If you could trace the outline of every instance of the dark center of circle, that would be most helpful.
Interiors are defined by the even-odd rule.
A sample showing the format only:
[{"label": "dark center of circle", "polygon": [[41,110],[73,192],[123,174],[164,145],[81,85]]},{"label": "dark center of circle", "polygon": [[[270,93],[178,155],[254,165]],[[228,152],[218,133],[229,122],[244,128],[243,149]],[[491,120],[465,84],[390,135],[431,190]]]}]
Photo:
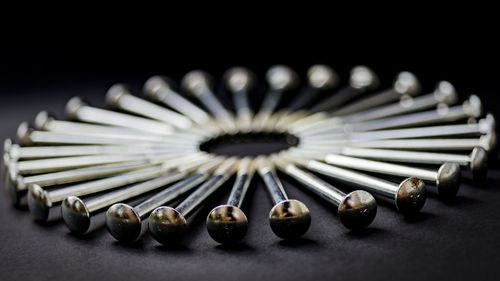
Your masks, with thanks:
[{"label": "dark center of circle", "polygon": [[240,133],[232,135],[227,134],[216,137],[205,142],[200,145],[200,150],[220,155],[245,157],[246,156],[250,156],[267,155],[287,149],[298,144],[299,140],[296,136],[286,133],[277,133],[274,132],[270,133]]}]

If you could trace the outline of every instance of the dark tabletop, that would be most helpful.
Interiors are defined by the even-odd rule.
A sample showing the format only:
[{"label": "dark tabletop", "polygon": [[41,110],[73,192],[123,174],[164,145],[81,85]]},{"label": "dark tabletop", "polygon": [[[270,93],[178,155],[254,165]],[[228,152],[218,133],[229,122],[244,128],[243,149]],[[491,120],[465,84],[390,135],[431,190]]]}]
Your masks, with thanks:
[{"label": "dark tabletop", "polygon": [[[477,185],[466,178],[455,202],[443,203],[432,193],[421,214],[413,219],[405,219],[389,205],[380,203],[377,216],[371,227],[361,232],[350,232],[341,225],[333,208],[289,178],[281,175],[290,198],[301,199],[309,208],[312,215],[312,226],[304,237],[296,242],[283,242],[273,234],[268,224],[268,214],[272,205],[261,180],[254,180],[243,208],[250,222],[248,233],[243,243],[235,247],[224,247],[216,244],[206,232],[205,217],[211,207],[223,202],[227,195],[219,194],[191,221],[187,237],[179,247],[161,247],[148,233],[137,243],[129,245],[117,243],[102,226],[103,218],[102,214],[94,219],[91,233],[80,237],[70,234],[56,211],[51,213],[51,221],[46,224],[34,223],[26,208],[12,208],[6,194],[0,195],[0,280],[126,280],[130,279],[155,280],[315,280],[339,279],[346,280],[473,280],[478,278],[495,280],[500,272],[500,168],[497,161],[492,160],[487,183]],[[142,69],[138,58],[133,72],[122,71],[119,66],[106,70],[103,62],[95,68],[79,60],[75,63],[56,56],[40,59],[29,68],[18,66],[14,57],[10,59],[11,71],[0,88],[2,99],[0,103],[0,140],[14,136],[16,128],[21,121],[31,121],[40,110],[49,110],[61,119],[64,104],[71,96],[79,95],[94,105],[102,106],[105,89],[115,82],[128,82],[137,93],[146,78],[160,68]],[[462,98],[473,91],[485,100],[485,107],[499,118],[497,89],[488,84],[488,78],[467,80],[462,78],[472,74],[472,70],[458,70],[441,62],[437,67],[415,61],[409,65],[395,62],[389,65],[380,59],[378,63],[370,61],[387,86],[398,71],[408,69],[423,77],[425,90],[431,89],[439,79],[448,79],[456,85]],[[175,69],[165,66],[163,73],[178,77],[197,64],[191,63]],[[208,63],[200,66],[216,74],[232,64],[227,62],[211,69]],[[344,79],[351,64],[346,61],[339,66],[338,71]],[[237,145],[227,148],[226,152],[239,152],[243,146]],[[310,61],[300,61],[297,66],[302,73]],[[259,149],[259,144],[244,147],[252,154]],[[248,63],[261,71],[270,64]],[[48,67],[54,58],[56,67]]]}]

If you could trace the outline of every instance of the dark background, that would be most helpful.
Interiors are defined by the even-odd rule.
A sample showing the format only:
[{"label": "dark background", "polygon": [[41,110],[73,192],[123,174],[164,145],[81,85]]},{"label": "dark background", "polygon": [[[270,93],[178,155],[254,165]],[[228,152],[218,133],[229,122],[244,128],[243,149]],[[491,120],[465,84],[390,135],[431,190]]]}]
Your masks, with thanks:
[{"label": "dark background", "polygon": [[[500,193],[498,189],[500,174],[497,162],[493,160],[488,182],[477,186],[466,179],[455,203],[444,203],[431,195],[419,218],[408,220],[397,214],[391,206],[380,204],[377,217],[371,227],[360,233],[348,232],[340,223],[332,208],[288,178],[282,177],[290,197],[300,199],[310,208],[313,219],[309,232],[300,240],[294,243],[281,242],[270,230],[266,218],[272,205],[260,180],[255,180],[244,207],[250,222],[248,235],[241,245],[231,248],[219,246],[209,238],[204,225],[205,215],[211,207],[224,201],[225,195],[220,194],[192,222],[190,230],[182,246],[174,249],[161,247],[148,235],[134,245],[119,244],[100,226],[102,215],[94,221],[94,230],[84,237],[71,236],[57,214],[52,214],[51,222],[43,225],[34,223],[26,209],[11,207],[6,196],[0,196],[0,280],[90,280],[94,279],[209,280],[294,280],[329,279],[359,280],[363,279],[428,280],[444,279],[457,280],[483,279],[495,280],[499,273]],[[366,40],[336,39],[334,28],[321,34],[329,40],[320,41],[314,31],[305,36],[293,33],[282,37],[264,36],[252,33],[246,37],[216,43],[207,35],[186,42],[166,32],[132,38],[111,32],[90,42],[87,36],[27,36],[20,44],[10,45],[14,38],[6,40],[8,47],[0,57],[0,93],[1,139],[14,136],[17,125],[23,121],[32,121],[37,112],[48,109],[62,119],[64,103],[72,96],[79,95],[94,105],[103,106],[103,94],[113,82],[127,82],[137,94],[146,78],[155,74],[165,74],[177,80],[188,71],[197,68],[205,69],[218,78],[230,66],[243,65],[254,69],[260,77],[271,64],[282,63],[292,66],[303,76],[307,67],[315,63],[330,64],[340,75],[344,84],[350,67],[359,64],[368,65],[379,74],[383,88],[389,86],[398,71],[407,70],[414,72],[422,81],[424,93],[431,91],[437,81],[445,79],[454,84],[462,98],[473,92],[481,97],[487,110],[499,116],[498,55],[495,45],[484,35],[465,36],[460,32],[431,37],[425,32],[409,31],[412,37],[402,38],[375,36]],[[259,146],[244,147],[253,153]],[[242,147],[230,147],[234,152]],[[369,34],[381,31],[374,28]]]}]

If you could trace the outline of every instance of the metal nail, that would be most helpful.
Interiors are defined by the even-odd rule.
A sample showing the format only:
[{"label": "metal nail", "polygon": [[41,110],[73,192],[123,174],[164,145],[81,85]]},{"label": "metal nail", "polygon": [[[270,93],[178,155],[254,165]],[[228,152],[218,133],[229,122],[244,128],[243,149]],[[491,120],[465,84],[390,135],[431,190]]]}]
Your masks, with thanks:
[{"label": "metal nail", "polygon": [[77,196],[70,196],[65,198],[61,204],[61,211],[64,222],[71,232],[81,234],[86,233],[90,225],[92,215],[98,211],[117,203],[147,193],[181,179],[185,177],[204,162],[192,162],[177,167],[168,173],[157,178],[153,179],[137,184],[131,185],[121,189],[110,192],[88,200],[83,200]]},{"label": "metal nail", "polygon": [[199,70],[195,70],[186,74],[181,81],[181,88],[186,92],[192,95],[198,99],[220,123],[221,126],[228,132],[235,132],[236,130],[235,122],[233,114],[225,108],[217,98],[211,89],[213,80],[208,73]]},{"label": "metal nail", "polygon": [[392,162],[418,163],[423,164],[431,164],[446,165],[446,163],[455,163],[461,166],[468,167],[472,173],[474,179],[478,181],[482,181],[486,178],[488,162],[488,156],[485,150],[479,147],[474,148],[469,155],[426,152],[403,151],[399,150],[376,149],[356,148],[345,147],[332,152],[347,156],[373,159],[378,160],[384,160]]},{"label": "metal nail", "polygon": [[237,114],[237,120],[236,120],[238,129],[243,132],[250,132],[253,115],[253,111],[248,100],[248,92],[255,87],[256,81],[255,74],[248,69],[243,67],[233,67],[224,73],[224,79],[227,89],[232,93],[234,106],[235,106]]},{"label": "metal nail", "polygon": [[378,87],[378,78],[372,70],[365,66],[355,66],[351,71],[349,85],[344,87],[330,97],[319,102],[316,106],[312,107],[310,111],[314,113],[323,111],[334,110],[338,108],[344,104],[348,101],[374,88]]},{"label": "metal nail", "polygon": [[417,77],[412,72],[403,71],[397,74],[392,87],[381,91],[345,105],[333,112],[336,115],[341,116],[363,111],[375,107],[393,102],[405,97],[416,96],[420,91],[420,84]]},{"label": "metal nail", "polygon": [[450,107],[443,105],[435,110],[425,111],[380,119],[357,123],[347,124],[340,124],[339,126],[327,127],[310,131],[312,132],[304,132],[295,130],[294,133],[297,133],[302,136],[320,135],[336,133],[343,133],[367,131],[404,127],[418,126],[459,120],[466,118],[476,118],[482,115],[482,106],[479,97],[473,95],[461,105]]},{"label": "metal nail", "polygon": [[146,81],[143,88],[144,95],[153,100],[164,104],[177,111],[182,113],[190,118],[199,125],[206,125],[212,121],[210,115],[203,110],[186,99],[181,95],[172,89],[173,82],[168,78],[163,76],[153,76]]},{"label": "metal nail", "polygon": [[272,124],[268,125],[270,131],[272,129],[283,131],[286,126],[292,122],[296,121],[297,119],[305,117],[308,113],[306,109],[309,105],[309,104],[317,98],[320,94],[337,86],[339,81],[339,78],[337,74],[333,69],[326,65],[317,64],[310,67],[307,72],[308,82],[287,106],[283,109],[277,112],[277,116]]},{"label": "metal nail", "polygon": [[237,173],[237,176],[226,204],[214,208],[207,217],[206,221],[208,234],[216,241],[222,244],[233,244],[243,239],[247,232],[248,224],[247,218],[244,212],[240,209],[245,196],[255,171],[255,167],[251,158],[249,157],[245,157],[240,161]]},{"label": "metal nail", "polygon": [[347,115],[343,115],[336,113],[331,117],[325,119],[315,123],[310,123],[298,128],[294,126],[294,130],[307,131],[311,134],[316,131],[321,131],[327,128],[338,127],[344,124],[357,123],[405,114],[427,109],[438,106],[438,108],[446,105],[450,105],[455,103],[457,99],[456,91],[450,83],[445,81],[441,81],[434,92],[429,94],[417,97],[412,97],[408,95],[403,95],[399,102],[375,107]]},{"label": "metal nail", "polygon": [[300,201],[293,199],[289,199],[281,182],[277,176],[274,168],[271,162],[269,162],[265,156],[260,156],[255,160],[258,171],[264,182],[274,204],[275,204],[271,210],[269,216],[269,220],[272,231],[279,237],[286,240],[297,239],[304,235],[310,227],[311,219],[309,210],[305,204]]},{"label": "metal nail", "polygon": [[266,78],[269,88],[265,95],[264,99],[257,114],[254,117],[252,124],[252,129],[255,131],[261,131],[266,128],[266,124],[275,109],[277,108],[283,94],[297,86],[298,82],[298,76],[296,72],[288,66],[281,65],[277,65],[270,68],[266,73]]},{"label": "metal nail", "polygon": [[67,116],[73,119],[85,122],[109,125],[134,129],[151,133],[153,134],[170,135],[175,130],[172,126],[162,122],[140,117],[99,108],[89,106],[78,97],[72,97],[67,103],[65,109]]},{"label": "metal nail", "polygon": [[10,172],[10,176],[5,186],[14,205],[18,204],[23,194],[31,185],[36,184],[42,187],[64,184],[88,180],[101,178],[139,169],[158,165],[161,161],[142,160],[138,161],[101,165],[75,169],[29,176],[21,176],[14,172]]},{"label": "metal nail", "polygon": [[207,157],[201,155],[193,156],[191,155],[186,157],[178,158],[174,160],[166,162],[160,166],[151,167],[118,175],[112,177],[96,180],[69,186],[58,189],[47,191],[36,185],[30,185],[28,193],[28,206],[33,217],[38,221],[45,221],[48,217],[50,207],[69,196],[82,196],[105,191],[129,184],[146,180],[163,175],[182,163],[188,163],[192,161],[196,161],[197,157],[199,162]]},{"label": "metal nail", "polygon": [[299,168],[295,165],[276,155],[272,160],[281,171],[292,177],[301,183],[307,188],[315,193],[338,208],[338,216],[343,225],[350,229],[356,230],[364,228],[371,224],[376,215],[377,209],[377,203],[371,194],[362,190],[353,191],[347,194],[312,174],[305,171]]},{"label": "metal nail", "polygon": [[173,244],[179,242],[187,228],[187,218],[212,194],[225,182],[230,178],[235,171],[239,160],[235,157],[233,157],[228,159],[217,168],[212,176],[175,208],[163,206],[157,208],[150,214],[148,224],[149,231],[156,240],[163,244]]},{"label": "metal nail", "polygon": [[[440,166],[438,170],[432,170],[407,166],[376,161],[352,157],[329,153],[316,153],[307,155],[304,151],[302,155],[320,160],[332,165],[365,171],[397,176],[408,177],[415,177],[432,183],[436,185],[440,197],[448,200],[455,197],[461,183],[461,179],[460,166],[456,163],[446,162]],[[297,149],[294,153],[301,154]]]},{"label": "metal nail", "polygon": [[9,138],[10,143],[7,147],[4,141],[4,151],[9,155],[10,159],[17,160],[27,160],[62,157],[75,156],[79,156],[107,154],[146,154],[162,152],[162,153],[173,152],[178,148],[156,147],[129,145],[71,145],[49,146],[33,146],[23,147],[17,144],[12,144]]},{"label": "metal nail", "polygon": [[111,154],[105,155],[99,155],[81,156],[67,157],[43,159],[29,160],[11,162],[9,165],[9,170],[21,175],[51,172],[72,169],[72,168],[85,167],[102,164],[107,164],[125,162],[149,159],[153,159],[166,160],[178,157],[184,154],[183,151],[175,151],[162,154],[148,154],[148,153],[132,155]]},{"label": "metal nail", "polygon": [[365,148],[393,149],[414,150],[437,151],[460,151],[458,150],[471,151],[476,147],[480,147],[488,152],[493,151],[496,145],[496,133],[490,133],[476,138],[456,138],[408,139],[386,139],[362,141],[358,140],[334,140],[327,143],[302,143],[298,146],[307,149],[316,149],[320,150],[327,149],[331,147],[337,147],[341,146]]},{"label": "metal nail", "polygon": [[200,141],[194,138],[192,139],[177,138],[178,135],[167,138],[148,135],[147,136],[138,134],[134,135],[118,134],[108,134],[77,132],[68,133],[64,132],[39,131],[29,128],[28,122],[24,122],[19,125],[17,132],[17,138],[20,144],[24,146],[31,146],[41,144],[118,144],[144,146],[154,146],[183,147],[188,149],[188,147],[196,147]]},{"label": "metal nail", "polygon": [[142,221],[156,208],[163,205],[168,204],[190,191],[207,179],[220,164],[224,161],[224,157],[216,157],[196,170],[196,171],[185,178],[133,207],[124,203],[115,204],[108,209],[106,213],[106,225],[109,232],[116,240],[123,242],[131,242],[137,240],[141,233],[142,225]]},{"label": "metal nail", "polygon": [[192,134],[196,136],[201,136],[206,137],[212,135],[212,132],[194,125],[191,119],[179,113],[132,95],[128,89],[122,84],[114,84],[108,91],[106,95],[106,100],[108,104],[116,108],[152,119],[164,122],[178,129],[182,130],[182,135]]},{"label": "metal nail", "polygon": [[314,160],[309,160],[302,158],[291,157],[290,155],[284,156],[291,161],[310,170],[330,177],[371,192],[379,196],[380,198],[387,199],[394,203],[398,211],[405,216],[410,216],[414,215],[420,211],[424,205],[426,198],[425,183],[421,180],[417,178],[408,178],[402,181],[399,185],[389,181],[358,172],[341,168]]},{"label": "metal nail", "polygon": [[480,119],[478,123],[471,124],[449,125],[430,126],[413,128],[380,130],[363,132],[357,132],[347,133],[343,132],[313,136],[307,137],[308,136],[301,137],[301,143],[323,143],[325,144],[331,141],[334,142],[338,140],[366,140],[389,139],[421,138],[430,137],[441,137],[464,136],[474,136],[486,134],[492,134],[492,139],[496,139],[495,135],[496,125],[496,121],[492,114],[487,114],[486,118]]}]

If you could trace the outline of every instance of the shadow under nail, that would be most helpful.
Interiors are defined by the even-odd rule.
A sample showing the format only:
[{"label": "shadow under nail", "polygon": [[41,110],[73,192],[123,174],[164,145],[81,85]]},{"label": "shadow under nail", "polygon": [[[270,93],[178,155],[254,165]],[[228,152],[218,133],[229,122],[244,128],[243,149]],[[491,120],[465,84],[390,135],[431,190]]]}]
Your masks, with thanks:
[{"label": "shadow under nail", "polygon": [[306,238],[303,237],[295,240],[281,240],[276,243],[281,246],[293,248],[309,246],[318,246],[318,244],[316,241]]},{"label": "shadow under nail", "polygon": [[243,242],[239,243],[227,245],[221,244],[215,246],[215,250],[216,249],[220,251],[231,252],[250,252],[255,250],[254,248]]},{"label": "shadow under nail", "polygon": [[351,237],[358,238],[363,238],[379,234],[386,232],[385,230],[378,228],[373,227],[370,227],[362,229],[354,230],[353,230],[346,232],[346,235]]}]

